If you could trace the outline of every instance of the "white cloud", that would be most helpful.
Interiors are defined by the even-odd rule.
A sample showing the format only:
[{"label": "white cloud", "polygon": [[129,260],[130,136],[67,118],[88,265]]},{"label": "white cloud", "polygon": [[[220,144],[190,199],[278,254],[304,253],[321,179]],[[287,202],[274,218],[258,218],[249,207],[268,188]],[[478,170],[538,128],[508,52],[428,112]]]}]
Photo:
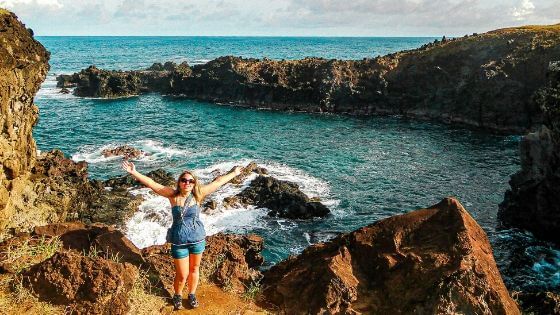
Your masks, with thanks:
[{"label": "white cloud", "polygon": [[521,4],[517,7],[512,8],[511,14],[517,21],[521,21],[526,19],[529,15],[533,14],[535,7],[535,5],[529,0],[522,0]]},{"label": "white cloud", "polygon": [[8,9],[13,9],[23,5],[36,5],[37,7],[41,7],[62,8],[63,6],[64,5],[60,3],[59,0],[3,0],[1,1],[0,2],[0,6],[4,7]]},{"label": "white cloud", "polygon": [[560,0],[352,0],[204,0],[25,0],[0,0],[0,5],[13,11],[39,35],[235,35],[374,36],[456,36],[523,24],[551,24],[560,22],[558,15]]}]

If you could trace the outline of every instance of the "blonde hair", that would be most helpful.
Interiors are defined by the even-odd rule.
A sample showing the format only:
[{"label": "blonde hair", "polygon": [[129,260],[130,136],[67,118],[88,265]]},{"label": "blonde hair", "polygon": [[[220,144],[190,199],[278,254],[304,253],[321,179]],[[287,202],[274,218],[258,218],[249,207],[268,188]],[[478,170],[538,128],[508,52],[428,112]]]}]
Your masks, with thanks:
[{"label": "blonde hair", "polygon": [[194,184],[192,191],[191,191],[196,202],[199,204],[202,202],[203,197],[202,193],[200,189],[200,183],[197,176],[192,173],[191,171],[186,170],[182,172],[178,178],[175,193],[176,196],[180,194],[181,193],[180,182],[181,178],[187,174],[191,175],[195,181]]}]

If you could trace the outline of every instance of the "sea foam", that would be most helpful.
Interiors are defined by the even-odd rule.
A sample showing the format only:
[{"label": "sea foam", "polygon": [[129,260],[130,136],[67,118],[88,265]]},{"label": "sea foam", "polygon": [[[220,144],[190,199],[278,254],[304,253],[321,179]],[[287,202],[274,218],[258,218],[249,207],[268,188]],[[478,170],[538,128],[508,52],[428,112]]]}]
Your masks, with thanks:
[{"label": "sea foam", "polygon": [[[208,235],[225,231],[237,233],[245,233],[256,228],[279,231],[289,231],[299,226],[297,221],[278,218],[271,218],[266,215],[269,210],[252,206],[226,209],[221,203],[224,198],[235,195],[247,187],[258,174],[252,174],[240,185],[226,184],[209,196],[206,200],[214,200],[217,204],[216,209],[200,215]],[[172,220],[169,201],[165,198],[157,195],[146,188],[131,190],[132,194],[144,196],[144,200],[138,210],[126,224],[126,235],[134,244],[141,248],[157,244],[164,244],[166,230],[171,224]],[[287,180],[297,183],[304,193],[312,197],[319,197],[332,206],[338,204],[337,200],[328,199],[330,190],[328,183],[309,175],[302,171],[281,164],[261,162],[256,163],[268,169],[270,175],[282,180]],[[222,162],[203,168],[194,170],[195,174],[204,182],[209,182],[214,178],[216,173],[225,173],[235,166],[248,164],[250,160],[243,160]],[[293,251],[302,250],[298,248]]]}]

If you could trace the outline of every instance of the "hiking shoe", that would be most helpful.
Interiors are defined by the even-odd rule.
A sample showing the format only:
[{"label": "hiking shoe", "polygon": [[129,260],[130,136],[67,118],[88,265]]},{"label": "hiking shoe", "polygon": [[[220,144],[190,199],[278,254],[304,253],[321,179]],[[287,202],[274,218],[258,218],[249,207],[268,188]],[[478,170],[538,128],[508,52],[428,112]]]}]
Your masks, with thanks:
[{"label": "hiking shoe", "polygon": [[189,305],[193,308],[197,308],[199,305],[199,303],[196,298],[195,294],[189,294],[188,297],[188,301]]},{"label": "hiking shoe", "polygon": [[177,294],[175,294],[172,299],[174,310],[178,310],[182,309],[182,296]]}]

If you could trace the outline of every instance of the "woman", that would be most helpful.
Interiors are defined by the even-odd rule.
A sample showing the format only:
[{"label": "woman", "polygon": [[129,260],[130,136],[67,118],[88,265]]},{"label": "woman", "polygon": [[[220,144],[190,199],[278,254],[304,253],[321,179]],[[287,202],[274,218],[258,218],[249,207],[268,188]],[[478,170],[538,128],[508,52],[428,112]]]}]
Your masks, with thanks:
[{"label": "woman", "polygon": [[122,164],[123,169],[141,183],[160,195],[168,198],[172,208],[173,222],[172,226],[168,233],[168,241],[172,243],[171,248],[171,254],[174,260],[175,272],[173,304],[176,311],[182,307],[182,291],[187,281],[189,291],[188,302],[191,307],[195,308],[199,306],[195,293],[198,284],[200,263],[205,246],[205,233],[203,225],[199,218],[200,206],[204,198],[241,173],[242,168],[238,166],[231,172],[218,178],[206,185],[201,185],[196,176],[189,171],[182,172],[178,179],[175,189],[160,184],[135,170],[135,165],[131,162],[125,160]]}]

